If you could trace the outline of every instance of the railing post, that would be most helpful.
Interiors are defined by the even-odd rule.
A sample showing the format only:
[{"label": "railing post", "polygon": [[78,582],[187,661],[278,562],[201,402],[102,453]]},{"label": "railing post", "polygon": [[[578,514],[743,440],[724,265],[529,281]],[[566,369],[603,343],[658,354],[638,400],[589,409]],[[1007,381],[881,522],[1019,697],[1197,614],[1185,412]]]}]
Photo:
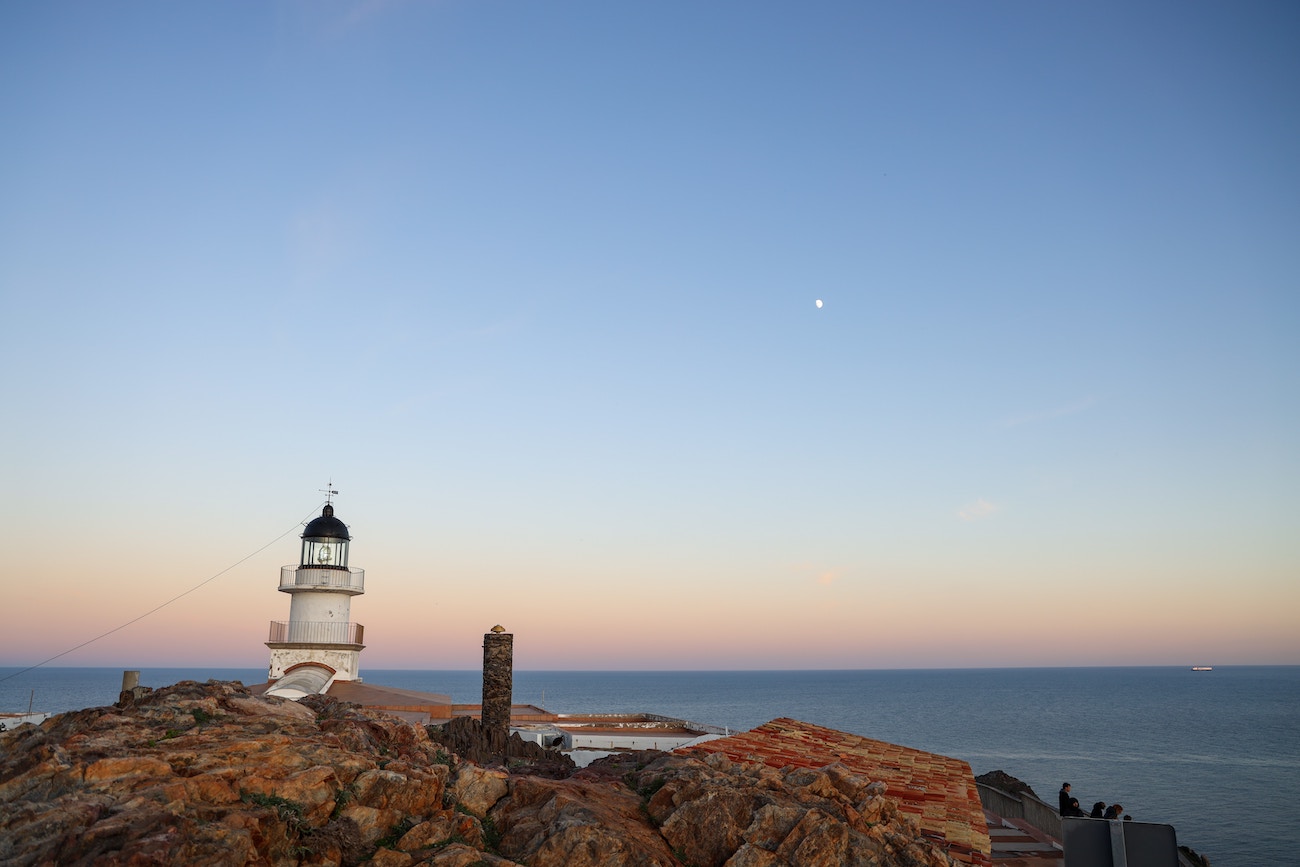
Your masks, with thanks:
[{"label": "railing post", "polygon": [[1127,867],[1127,856],[1124,838],[1124,822],[1120,819],[1110,820],[1110,840],[1112,867]]}]

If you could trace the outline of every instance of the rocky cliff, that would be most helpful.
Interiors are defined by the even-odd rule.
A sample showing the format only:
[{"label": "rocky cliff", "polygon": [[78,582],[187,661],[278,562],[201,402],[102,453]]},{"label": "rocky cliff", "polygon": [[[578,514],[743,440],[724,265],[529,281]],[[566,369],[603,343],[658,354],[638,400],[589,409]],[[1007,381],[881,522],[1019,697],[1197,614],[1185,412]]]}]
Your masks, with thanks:
[{"label": "rocky cliff", "polygon": [[879,785],[837,766],[785,770],[733,762],[720,754],[702,759],[651,752],[619,756],[564,777],[562,763],[502,755],[502,766],[475,764],[429,738],[427,731],[389,716],[320,696],[298,702],[252,696],[240,683],[184,682],[138,695],[125,694],[118,705],[68,713],[0,736],[0,865],[347,865],[367,862],[381,867],[499,865],[590,867],[776,867],[780,865],[908,865],[936,867],[953,863],[935,844],[920,836]]}]

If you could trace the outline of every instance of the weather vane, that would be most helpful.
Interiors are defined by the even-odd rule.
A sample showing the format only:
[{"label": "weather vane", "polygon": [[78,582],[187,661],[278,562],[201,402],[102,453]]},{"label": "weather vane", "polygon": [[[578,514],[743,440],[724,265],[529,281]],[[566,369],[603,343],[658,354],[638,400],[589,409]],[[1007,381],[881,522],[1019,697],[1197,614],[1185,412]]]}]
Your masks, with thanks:
[{"label": "weather vane", "polygon": [[319,491],[327,494],[327,504],[331,504],[332,496],[337,495],[339,492],[332,487],[332,477],[327,484],[327,488],[323,489],[318,489]]}]

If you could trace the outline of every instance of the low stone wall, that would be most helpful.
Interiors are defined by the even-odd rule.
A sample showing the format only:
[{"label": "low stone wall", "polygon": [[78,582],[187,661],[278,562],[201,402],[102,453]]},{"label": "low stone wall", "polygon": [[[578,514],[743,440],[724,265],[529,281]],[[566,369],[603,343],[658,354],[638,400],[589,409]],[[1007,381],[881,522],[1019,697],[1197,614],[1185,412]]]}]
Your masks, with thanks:
[{"label": "low stone wall", "polygon": [[984,808],[1005,818],[1022,819],[1055,839],[1060,841],[1062,832],[1060,816],[1054,807],[1029,794],[1014,794],[977,782],[979,797]]}]

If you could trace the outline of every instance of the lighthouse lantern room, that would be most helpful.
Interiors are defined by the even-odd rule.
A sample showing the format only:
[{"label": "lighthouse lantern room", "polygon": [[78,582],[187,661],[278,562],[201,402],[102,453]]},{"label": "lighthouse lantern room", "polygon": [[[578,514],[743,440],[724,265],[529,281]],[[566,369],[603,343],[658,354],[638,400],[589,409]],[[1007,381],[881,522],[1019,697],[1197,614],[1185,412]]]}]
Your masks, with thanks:
[{"label": "lighthouse lantern room", "polygon": [[364,593],[364,570],[348,566],[350,536],[346,525],[334,515],[333,504],[327,501],[320,516],[308,523],[303,531],[300,564],[282,567],[279,590],[291,595],[289,621],[272,621],[267,645],[271,652],[268,680],[273,683],[267,693],[295,698],[308,694],[325,692],[333,681],[359,680],[359,654],[363,647],[363,626],[350,621],[350,598]]}]

